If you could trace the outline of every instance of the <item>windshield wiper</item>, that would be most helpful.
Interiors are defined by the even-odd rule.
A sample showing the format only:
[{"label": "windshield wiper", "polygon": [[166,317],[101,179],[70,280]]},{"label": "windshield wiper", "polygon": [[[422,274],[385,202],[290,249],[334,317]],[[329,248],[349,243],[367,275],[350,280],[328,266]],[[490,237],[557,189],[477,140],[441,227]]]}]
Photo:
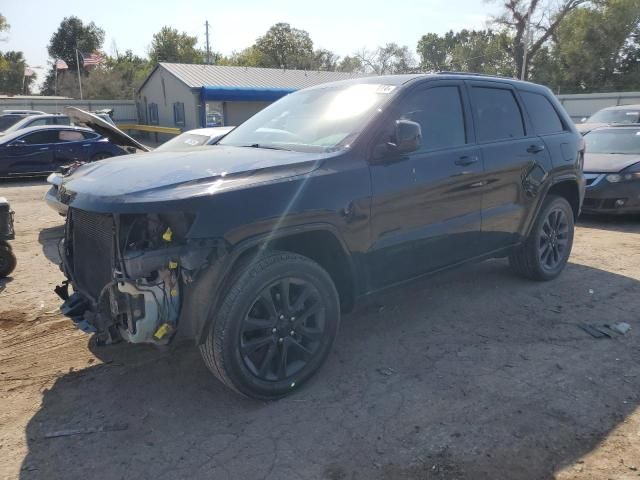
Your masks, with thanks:
[{"label": "windshield wiper", "polygon": [[274,150],[278,150],[291,151],[291,150],[284,147],[273,145],[254,143],[255,144],[246,145],[242,145],[242,147],[252,148],[269,149]]}]

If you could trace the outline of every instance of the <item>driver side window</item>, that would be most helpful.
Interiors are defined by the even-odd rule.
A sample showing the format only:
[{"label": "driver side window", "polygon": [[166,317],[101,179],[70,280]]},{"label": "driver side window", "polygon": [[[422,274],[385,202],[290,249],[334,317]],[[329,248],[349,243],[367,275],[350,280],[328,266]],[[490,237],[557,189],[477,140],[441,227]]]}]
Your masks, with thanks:
[{"label": "driver side window", "polygon": [[466,144],[466,135],[463,108],[459,88],[455,86],[439,86],[418,91],[405,98],[399,105],[397,119],[413,121],[421,125],[422,133],[422,142],[419,151],[424,152],[461,146]]}]

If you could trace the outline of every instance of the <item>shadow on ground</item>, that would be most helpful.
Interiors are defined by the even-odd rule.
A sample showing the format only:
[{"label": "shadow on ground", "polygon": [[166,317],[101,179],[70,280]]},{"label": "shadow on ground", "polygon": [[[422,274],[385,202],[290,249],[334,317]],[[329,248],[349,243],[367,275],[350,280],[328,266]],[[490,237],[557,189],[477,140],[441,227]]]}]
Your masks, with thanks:
[{"label": "shadow on ground", "polygon": [[609,216],[599,215],[586,215],[582,214],[579,218],[577,223],[579,227],[593,228],[598,229],[605,229],[609,231],[616,231],[626,233],[637,232],[640,226],[640,214],[636,215],[625,215],[619,216],[613,215]]},{"label": "shadow on ground", "polygon": [[60,257],[58,249],[60,241],[64,236],[64,225],[57,225],[57,226],[41,229],[38,235],[38,241],[42,246],[42,250],[46,258],[51,262],[55,264],[60,264]]},{"label": "shadow on ground", "polygon": [[[298,392],[278,402],[264,403],[243,399],[228,391],[209,374],[191,344],[165,351],[125,345],[91,350],[105,363],[65,375],[43,394],[42,404],[27,426],[28,451],[20,478],[80,478],[351,479],[531,479],[550,478],[556,470],[586,454],[639,405],[636,377],[640,375],[640,345],[637,325],[628,335],[596,340],[577,327],[578,323],[599,324],[636,320],[640,302],[640,286],[637,280],[572,263],[554,283],[532,283],[512,277],[503,261],[493,261],[435,277],[378,296],[354,314],[345,317],[333,353],[319,374]],[[115,425],[117,430],[46,439],[46,434],[67,429],[97,428]]]}]

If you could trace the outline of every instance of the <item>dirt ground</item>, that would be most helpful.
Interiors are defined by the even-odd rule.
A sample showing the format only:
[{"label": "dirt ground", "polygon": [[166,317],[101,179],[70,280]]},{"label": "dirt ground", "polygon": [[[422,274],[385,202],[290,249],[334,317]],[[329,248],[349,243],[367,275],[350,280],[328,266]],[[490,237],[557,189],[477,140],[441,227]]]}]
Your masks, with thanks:
[{"label": "dirt ground", "polygon": [[[532,283],[510,275],[505,261],[492,261],[438,276],[383,294],[345,319],[332,354],[320,373],[297,393],[279,402],[265,403],[238,398],[208,373],[193,345],[186,344],[164,350],[126,345],[97,348],[56,311],[59,303],[52,289],[62,278],[55,261],[63,220],[43,204],[43,182],[0,184],[0,196],[8,197],[16,211],[17,239],[13,244],[20,263],[12,278],[0,283],[0,479],[65,479],[331,479],[640,479],[640,219],[580,221],[570,265],[559,279],[549,283]],[[581,324],[600,325],[627,321],[633,329],[626,334],[596,340],[577,326]],[[46,438],[73,429],[77,435]]]}]

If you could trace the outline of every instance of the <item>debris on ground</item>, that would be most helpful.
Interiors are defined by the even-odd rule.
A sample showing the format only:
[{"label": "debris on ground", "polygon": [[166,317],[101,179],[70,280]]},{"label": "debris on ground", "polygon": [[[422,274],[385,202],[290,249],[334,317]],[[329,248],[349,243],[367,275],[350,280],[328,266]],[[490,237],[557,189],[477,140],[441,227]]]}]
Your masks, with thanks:
[{"label": "debris on ground", "polygon": [[580,324],[577,326],[595,338],[612,338],[612,335],[610,334],[602,327],[595,326],[583,324]]},{"label": "debris on ground", "polygon": [[610,328],[610,329],[622,335],[624,335],[630,331],[631,327],[628,323],[624,322],[621,322],[607,327]]},{"label": "debris on ground", "polygon": [[51,432],[44,435],[46,439],[70,436],[103,432],[110,432],[128,430],[128,424],[116,424],[114,425],[106,425],[98,427],[79,429],[70,429]]},{"label": "debris on ground", "polygon": [[383,367],[385,368],[379,368],[375,370],[382,375],[387,376],[391,376],[397,372],[393,369],[388,367]]}]

